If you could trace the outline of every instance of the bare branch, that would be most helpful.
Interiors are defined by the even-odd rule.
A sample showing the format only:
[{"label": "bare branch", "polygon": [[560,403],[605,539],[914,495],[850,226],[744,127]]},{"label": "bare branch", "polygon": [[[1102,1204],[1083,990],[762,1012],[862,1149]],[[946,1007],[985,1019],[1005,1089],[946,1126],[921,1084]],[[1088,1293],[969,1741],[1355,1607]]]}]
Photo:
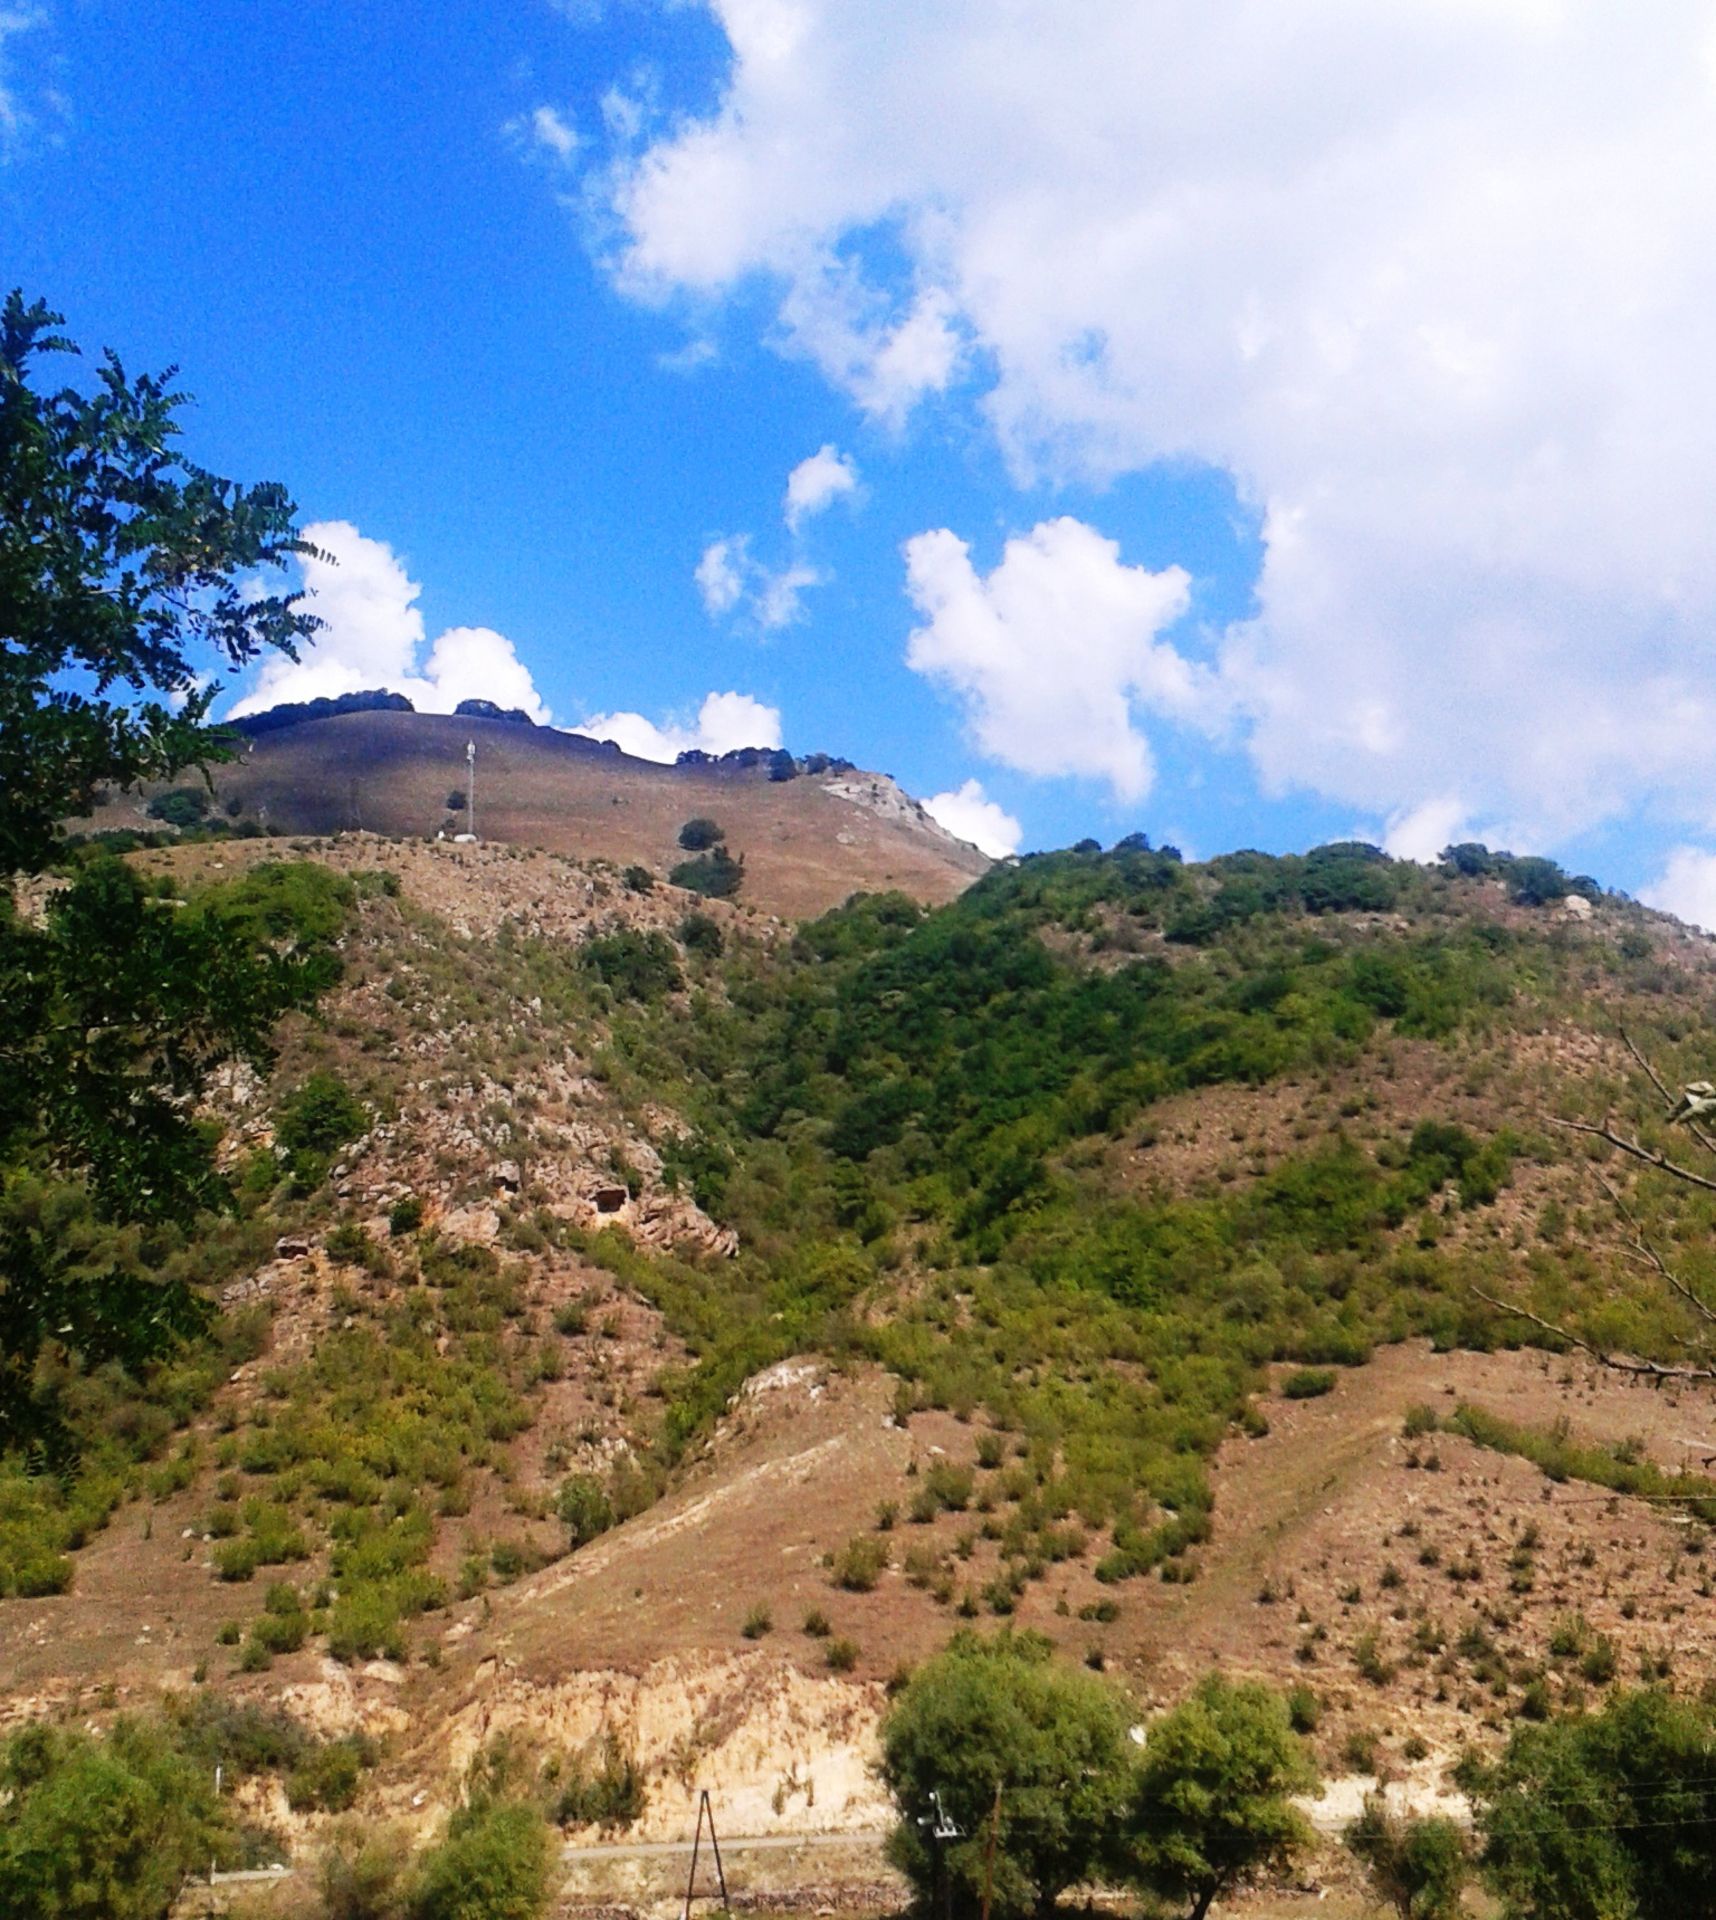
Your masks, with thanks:
[{"label": "bare branch", "polygon": [[1554,1116],[1546,1116],[1552,1125],[1599,1138],[1632,1157],[1688,1184],[1716,1194],[1716,1178],[1707,1177],[1648,1148],[1635,1138],[1620,1135],[1606,1123],[1601,1126],[1579,1121],[1564,1120]]},{"label": "bare branch", "polygon": [[1654,1271],[1707,1322],[1716,1324],[1716,1311],[1667,1264],[1644,1230],[1636,1215],[1615,1187],[1599,1173],[1595,1176],[1616,1210],[1633,1234],[1631,1249],[1635,1256]]},{"label": "bare branch", "polygon": [[[1665,1110],[1671,1109],[1676,1105],[1674,1097],[1652,1064],[1635,1043],[1624,1027],[1617,1026],[1620,1037],[1634,1059],[1649,1078],[1664,1103]],[[1686,1129],[1702,1149],[1716,1158],[1716,1141],[1688,1120]]]},{"label": "bare branch", "polygon": [[1612,1354],[1564,1327],[1546,1320],[1520,1305],[1498,1299],[1474,1285],[1470,1289],[1474,1295],[1501,1312],[1527,1321],[1543,1331],[1586,1353],[1606,1368],[1629,1374],[1658,1380],[1707,1381],[1716,1380],[1716,1368],[1666,1366],[1657,1362],[1626,1359]]}]

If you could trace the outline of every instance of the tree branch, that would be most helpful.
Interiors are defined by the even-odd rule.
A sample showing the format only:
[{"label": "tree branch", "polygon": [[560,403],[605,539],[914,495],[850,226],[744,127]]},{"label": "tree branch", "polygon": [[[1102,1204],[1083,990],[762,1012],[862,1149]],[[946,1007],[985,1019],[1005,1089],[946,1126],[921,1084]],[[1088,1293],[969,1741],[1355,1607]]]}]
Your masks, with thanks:
[{"label": "tree branch", "polygon": [[1619,1214],[1633,1233],[1632,1248],[1635,1254],[1652,1269],[1707,1322],[1716,1324],[1716,1311],[1686,1282],[1669,1267],[1646,1234],[1637,1217],[1615,1187],[1599,1173],[1596,1177]]},{"label": "tree branch", "polygon": [[[1632,1057],[1647,1075],[1664,1103],[1665,1110],[1672,1110],[1676,1103],[1674,1097],[1652,1064],[1635,1043],[1624,1027],[1617,1026],[1617,1031]],[[1688,1120],[1687,1131],[1705,1151],[1716,1158],[1716,1140]]]},{"label": "tree branch", "polygon": [[1629,1374],[1658,1380],[1707,1381],[1716,1380],[1716,1368],[1666,1366],[1658,1362],[1631,1360],[1612,1354],[1564,1327],[1551,1322],[1516,1304],[1497,1299],[1472,1283],[1470,1290],[1474,1295],[1502,1313],[1523,1319],[1556,1338],[1585,1352],[1604,1367]]},{"label": "tree branch", "polygon": [[1620,1135],[1609,1124],[1599,1125],[1545,1116],[1552,1125],[1598,1138],[1645,1164],[1666,1172],[1672,1177],[1716,1194],[1716,1179],[1705,1176],[1648,1148],[1636,1139]]}]

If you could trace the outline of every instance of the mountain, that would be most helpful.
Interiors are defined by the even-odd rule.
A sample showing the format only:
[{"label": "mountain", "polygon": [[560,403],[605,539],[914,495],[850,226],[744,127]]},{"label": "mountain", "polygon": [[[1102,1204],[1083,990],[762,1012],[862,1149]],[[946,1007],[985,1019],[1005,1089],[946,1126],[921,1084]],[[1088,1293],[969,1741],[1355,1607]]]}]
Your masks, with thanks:
[{"label": "mountain", "polygon": [[[795,918],[823,911],[855,892],[895,888],[929,904],[948,900],[989,867],[988,859],[941,828],[891,780],[818,755],[800,763],[785,755],[751,752],[666,766],[630,757],[613,746],[518,720],[367,709],[269,726],[272,716],[256,716],[239,760],[215,769],[215,820],[263,824],[276,835],[313,836],[357,830],[432,839],[466,831],[467,741],[476,745],[476,825],[484,840],[648,867],[663,876],[686,857],[677,837],[688,818],[714,818],[746,868],[742,898],[764,911]],[[147,810],[160,789],[112,798],[85,826],[96,831],[151,825]]]},{"label": "mountain", "polygon": [[[1712,1652],[1707,1384],[1602,1364],[1698,1361],[1716,1211],[1579,1123],[1678,1159],[1701,1151],[1656,1089],[1708,1078],[1716,970],[1710,941],[1549,865],[1464,847],[1427,869],[1354,845],[1189,865],[1141,840],[995,867],[941,907],[877,893],[797,924],[547,849],[357,832],[281,867],[280,844],[232,838],[134,855],[167,900],[219,899],[236,918],[337,928],[344,975],[315,1013],[286,1021],[272,1077],[229,1075],[207,1109],[234,1189],[232,1213],[151,1237],[149,1259],[211,1303],[211,1330],[151,1373],[43,1376],[81,1440],[80,1466],[55,1478],[0,1468],[0,1711],[84,1717],[161,1701],[199,1729],[283,1704],[309,1740],[362,1736],[358,1807],[373,1816],[448,1805],[472,1756],[507,1751],[576,1834],[605,1820],[645,1841],[683,1835],[711,1786],[727,1833],[855,1834],[857,1879],[882,1871],[862,1837],[888,1816],[868,1764],[889,1685],[963,1623],[1029,1626],[1159,1706],[1218,1663],[1288,1688],[1342,1807],[1384,1766],[1428,1803],[1456,1755],[1640,1671],[1695,1688]],[[746,803],[852,805],[809,776],[777,784],[702,770],[648,773],[673,825],[689,783],[736,839]],[[302,782],[355,720],[422,783],[420,717],[374,714],[307,723],[294,761]],[[48,1183],[28,1200],[95,1272],[126,1249]],[[257,1802],[306,1858],[318,1842],[316,1800],[289,1811],[261,1760]]]}]

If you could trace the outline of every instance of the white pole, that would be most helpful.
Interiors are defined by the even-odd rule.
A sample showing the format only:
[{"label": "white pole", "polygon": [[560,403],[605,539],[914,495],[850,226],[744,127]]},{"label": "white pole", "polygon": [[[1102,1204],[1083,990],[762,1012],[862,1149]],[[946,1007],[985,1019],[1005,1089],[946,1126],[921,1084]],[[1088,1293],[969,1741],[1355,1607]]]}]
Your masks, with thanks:
[{"label": "white pole", "polygon": [[467,830],[474,838],[476,830],[475,801],[475,764],[476,750],[474,740],[467,740],[467,755],[469,784],[467,818]]}]

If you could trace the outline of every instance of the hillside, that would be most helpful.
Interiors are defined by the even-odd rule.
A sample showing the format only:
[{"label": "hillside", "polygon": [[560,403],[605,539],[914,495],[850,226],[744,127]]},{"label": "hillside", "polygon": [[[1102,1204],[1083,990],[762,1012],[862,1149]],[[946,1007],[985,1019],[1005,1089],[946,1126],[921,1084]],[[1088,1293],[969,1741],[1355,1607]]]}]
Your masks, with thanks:
[{"label": "hillside", "polygon": [[[772,780],[767,755],[669,767],[633,758],[604,743],[524,723],[476,717],[368,710],[311,720],[254,735],[235,762],[215,768],[215,819],[291,837],[359,830],[404,837],[452,836],[467,826],[462,813],[446,804],[466,791],[466,742],[477,744],[478,824],[483,839],[619,864],[640,863],[663,876],[685,856],[677,837],[686,819],[712,817],[725,831],[730,852],[745,860],[744,899],[767,912],[798,919],[837,905],[853,892],[896,889],[930,905],[949,900],[990,865],[975,849],[947,834],[887,778],[841,767]],[[85,824],[88,830],[149,827],[148,805],[160,789],[114,797]]]},{"label": "hillside", "polygon": [[[287,1018],[272,1081],[230,1074],[212,1105],[236,1210],[143,1250],[219,1307],[209,1336],[133,1378],[57,1358],[38,1388],[80,1438],[77,1468],[0,1476],[0,1713],[91,1715],[159,1700],[282,1702],[320,1738],[367,1737],[359,1807],[428,1824],[470,1759],[502,1737],[551,1775],[567,1829],[677,1837],[709,1786],[731,1832],[871,1830],[886,1814],[866,1766],[889,1681],[965,1622],[1028,1624],[1159,1705],[1217,1662],[1291,1686],[1339,1797],[1380,1769],[1432,1797],[1461,1748],[1645,1672],[1695,1688],[1709,1656],[1710,1386],[1645,1381],[1601,1366],[1488,1300],[1514,1301],[1612,1351],[1671,1361],[1698,1350],[1701,1316],[1640,1264],[1599,1172],[1694,1288],[1716,1278],[1716,1207],[1556,1123],[1613,1113],[1652,1150],[1685,1150],[1622,1032],[1674,1087],[1706,1075],[1716,948],[1668,920],[1530,863],[1480,858],[1416,869],[1353,846],[1188,867],[1143,845],[1026,859],[935,909],[882,894],[800,926],[542,850],[364,834],[195,844],[134,857],[164,897],[329,930],[344,972],[314,1013]],[[264,1767],[251,1791],[258,1818],[304,1852],[324,1819]],[[92,1271],[119,1252],[67,1192],[30,1199]],[[619,1754],[642,1798],[596,1792]],[[698,802],[738,834],[736,801]]]}]

